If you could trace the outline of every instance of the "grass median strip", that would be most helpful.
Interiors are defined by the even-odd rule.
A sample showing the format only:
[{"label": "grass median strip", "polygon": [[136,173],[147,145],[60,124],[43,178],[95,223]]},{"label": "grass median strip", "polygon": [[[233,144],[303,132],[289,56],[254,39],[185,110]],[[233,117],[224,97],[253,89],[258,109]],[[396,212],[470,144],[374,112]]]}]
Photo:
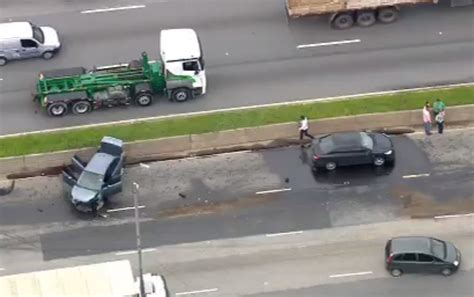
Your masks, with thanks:
[{"label": "grass median strip", "polygon": [[0,138],[0,157],[16,156],[96,146],[104,135],[110,135],[128,141],[142,140],[184,135],[205,133],[225,130],[297,121],[300,115],[304,114],[310,119],[318,119],[372,113],[421,109],[426,100],[432,102],[437,98],[441,98],[449,106],[469,104],[474,104],[474,86],[466,86],[447,89],[441,89],[426,91],[408,92],[389,95],[374,96],[363,98],[273,107],[257,108],[250,110],[232,111],[188,117],[181,117],[134,123],[130,124],[104,126],[65,131]]}]

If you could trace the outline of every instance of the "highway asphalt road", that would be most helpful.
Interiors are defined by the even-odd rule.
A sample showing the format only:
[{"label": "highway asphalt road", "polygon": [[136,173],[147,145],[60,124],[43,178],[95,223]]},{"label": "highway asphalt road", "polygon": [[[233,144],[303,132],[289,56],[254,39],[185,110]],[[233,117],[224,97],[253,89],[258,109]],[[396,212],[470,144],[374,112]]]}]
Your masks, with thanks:
[{"label": "highway asphalt road", "polygon": [[[379,170],[369,167],[339,170],[333,174],[314,174],[310,171],[308,150],[294,147],[265,151],[216,155],[203,158],[166,161],[150,163],[149,168],[138,166],[127,169],[124,192],[113,198],[103,211],[104,218],[93,218],[89,215],[79,215],[63,197],[61,178],[55,177],[40,177],[17,181],[16,190],[0,199],[0,232],[2,240],[0,247],[0,267],[30,265],[30,261],[22,264],[16,260],[27,256],[5,257],[5,255],[28,252],[39,262],[73,257],[134,250],[133,210],[123,209],[133,205],[130,185],[133,180],[140,183],[140,199],[144,248],[255,235],[321,229],[400,220],[412,217],[431,217],[435,215],[474,212],[474,202],[472,194],[473,166],[472,151],[474,129],[466,130],[448,132],[444,135],[435,135],[427,139],[421,134],[410,136],[395,136],[394,141],[398,157],[395,167]],[[279,192],[264,191],[283,190]]]},{"label": "highway asphalt road", "polygon": [[[474,80],[473,8],[449,8],[443,5],[418,7],[403,10],[401,19],[395,24],[339,31],[329,29],[325,18],[315,18],[287,21],[283,0],[218,0],[128,1],[70,1],[48,0],[39,2],[2,0],[1,21],[27,19],[39,24],[53,26],[59,30],[64,46],[60,54],[50,61],[34,60],[14,62],[0,69],[0,134],[4,134],[151,116],[275,102],[422,86]],[[158,57],[158,35],[162,28],[191,27],[197,30],[201,37],[206,58],[209,87],[207,95],[184,104],[171,103],[164,99],[148,108],[131,107],[92,113],[84,116],[70,116],[58,119],[48,118],[31,100],[36,75],[42,70],[76,66],[111,65],[136,59],[144,49],[153,57]],[[84,14],[80,11],[125,5],[146,5],[142,8],[119,11]],[[360,42],[341,45],[297,49],[298,45],[330,42],[344,40],[360,40]]]}]

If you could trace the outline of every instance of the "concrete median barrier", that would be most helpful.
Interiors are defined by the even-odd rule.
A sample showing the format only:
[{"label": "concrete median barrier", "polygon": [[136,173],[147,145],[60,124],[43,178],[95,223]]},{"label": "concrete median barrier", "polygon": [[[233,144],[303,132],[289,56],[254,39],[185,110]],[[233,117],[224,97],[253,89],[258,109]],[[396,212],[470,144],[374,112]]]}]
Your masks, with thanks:
[{"label": "concrete median barrier", "polygon": [[[146,161],[159,160],[247,149],[258,149],[295,144],[299,143],[298,136],[298,127],[296,122],[287,123],[208,133],[132,142],[126,144],[127,163],[131,164]],[[418,110],[359,115],[355,116],[332,118],[310,121],[310,130],[312,134],[322,134],[335,132],[361,130],[385,131],[392,129],[403,131],[398,127],[412,127],[421,126],[422,109]],[[11,178],[16,178],[37,175],[57,174],[57,169],[69,163],[73,155],[77,154],[86,159],[94,152],[96,148],[84,148],[86,149],[4,158],[0,158],[0,176],[7,176]],[[474,122],[474,105],[468,105],[447,108],[446,124],[464,124]]]}]

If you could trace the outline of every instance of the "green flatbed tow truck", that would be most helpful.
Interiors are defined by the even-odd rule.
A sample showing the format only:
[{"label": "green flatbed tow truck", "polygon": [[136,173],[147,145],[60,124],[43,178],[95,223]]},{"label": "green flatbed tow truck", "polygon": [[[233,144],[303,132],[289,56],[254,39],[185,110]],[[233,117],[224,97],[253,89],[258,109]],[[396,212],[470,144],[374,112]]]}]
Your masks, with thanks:
[{"label": "green flatbed tow truck", "polygon": [[[204,94],[206,90],[206,80],[202,52],[197,34],[191,29],[173,29],[161,31],[161,60],[149,61],[147,53],[143,52],[140,60],[136,60],[126,64],[93,68],[89,70],[79,67],[40,72],[36,87],[36,93],[35,97],[50,116],[56,117],[66,115],[70,110],[75,114],[84,114],[99,108],[135,104],[141,106],[148,106],[152,104],[155,94],[163,94],[173,101],[183,102],[195,96]],[[178,48],[182,49],[173,55],[166,52]],[[167,58],[172,56],[172,60]]]}]

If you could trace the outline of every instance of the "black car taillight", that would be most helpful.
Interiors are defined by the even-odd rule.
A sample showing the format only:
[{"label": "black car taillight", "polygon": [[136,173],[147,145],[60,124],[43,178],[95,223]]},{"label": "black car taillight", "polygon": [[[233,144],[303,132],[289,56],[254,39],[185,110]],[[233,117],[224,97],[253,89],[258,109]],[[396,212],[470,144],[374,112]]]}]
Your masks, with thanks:
[{"label": "black car taillight", "polygon": [[316,154],[313,156],[313,160],[319,160],[320,158],[320,156]]},{"label": "black car taillight", "polygon": [[393,259],[393,254],[391,254],[387,257],[386,262],[388,263],[392,263]]}]

